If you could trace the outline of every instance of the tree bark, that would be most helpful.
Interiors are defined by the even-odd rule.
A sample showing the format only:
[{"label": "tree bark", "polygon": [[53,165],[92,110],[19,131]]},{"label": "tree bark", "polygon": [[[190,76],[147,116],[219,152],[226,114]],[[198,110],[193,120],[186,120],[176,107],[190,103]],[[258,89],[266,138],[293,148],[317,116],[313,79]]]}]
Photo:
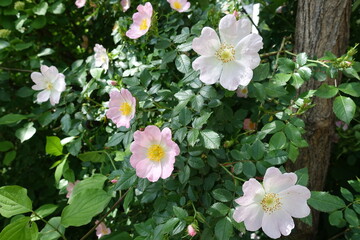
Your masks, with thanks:
[{"label": "tree bark", "polygon": [[[346,51],[348,44],[350,24],[351,0],[299,0],[298,4],[296,22],[295,45],[295,53],[306,52],[309,57],[322,57],[326,51],[330,51],[338,56],[342,55]],[[335,118],[332,109],[332,105],[333,99],[324,99],[314,98],[315,107],[310,110],[302,117],[306,124],[306,131],[305,138],[310,146],[302,149],[296,162],[287,166],[290,170],[296,170],[302,168],[307,167],[309,172],[309,189],[318,191],[323,190],[330,160],[331,149],[332,141],[335,129],[334,124]],[[298,233],[296,239],[300,240],[304,239],[308,240],[316,238],[319,216],[319,212],[312,212],[313,226],[311,227],[301,222],[297,223],[296,232]],[[317,89],[322,83],[314,80],[310,80],[301,87],[300,92],[306,91],[310,89]],[[335,81],[339,84],[340,78],[336,79],[327,79],[326,83],[333,86]]]}]

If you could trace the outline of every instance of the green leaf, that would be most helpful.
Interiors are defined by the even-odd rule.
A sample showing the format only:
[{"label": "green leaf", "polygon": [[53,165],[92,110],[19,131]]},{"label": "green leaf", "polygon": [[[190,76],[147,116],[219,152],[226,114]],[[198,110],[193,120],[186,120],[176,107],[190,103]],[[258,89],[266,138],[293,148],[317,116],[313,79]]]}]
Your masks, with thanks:
[{"label": "green leaf", "polygon": [[4,158],[3,160],[3,164],[7,166],[9,166],[14,159],[16,158],[17,152],[15,150],[11,150],[13,151],[10,151],[6,153]]},{"label": "green leaf", "polygon": [[46,18],[45,16],[38,16],[31,24],[32,27],[36,29],[40,29],[44,27],[46,24],[47,23]]},{"label": "green leaf", "polygon": [[265,64],[261,64],[253,70],[253,77],[252,81],[261,81],[267,78],[269,74],[270,67],[269,63],[263,63]]},{"label": "green leaf", "polygon": [[162,228],[161,232],[163,233],[161,234],[166,234],[170,233],[179,222],[180,221],[179,218],[172,218],[170,219],[166,222]]},{"label": "green leaf", "polygon": [[[49,220],[48,219],[48,224],[46,224],[44,228],[40,231],[39,236],[39,240],[56,240],[60,238],[61,236],[59,233],[59,232],[63,234],[65,233],[65,228],[62,224],[61,226],[61,217],[54,217]],[[56,229],[53,228],[55,227]],[[57,229],[58,231],[55,230]]]},{"label": "green leaf", "polygon": [[305,65],[307,61],[308,58],[306,53],[304,52],[305,53],[301,53],[296,56],[296,62],[301,66]]},{"label": "green leaf", "polygon": [[63,147],[59,138],[55,136],[47,136],[46,139],[46,145],[45,149],[46,153],[51,155],[58,156],[62,155]]},{"label": "green leaf", "polygon": [[298,89],[303,85],[304,81],[300,75],[299,73],[293,73],[292,78],[290,82],[290,84],[294,86],[297,90]]},{"label": "green leaf", "polygon": [[187,211],[182,208],[175,206],[173,206],[173,211],[175,215],[177,218],[182,219],[184,220],[188,215]]},{"label": "green leaf", "polygon": [[12,142],[8,141],[1,141],[0,144],[0,152],[5,152],[13,148],[14,146]]},{"label": "green leaf", "polygon": [[81,226],[90,223],[91,219],[98,214],[102,212],[109,202],[111,198],[104,190],[98,189],[86,189],[77,195],[74,199],[71,204],[65,207],[61,215],[61,224],[66,227],[71,226]]},{"label": "green leaf", "polygon": [[58,1],[54,3],[49,7],[48,11],[51,13],[56,14],[62,14],[65,10],[65,4],[64,4],[60,1]]},{"label": "green leaf", "polygon": [[[36,215],[34,214],[31,215],[31,220],[33,221],[40,220],[40,217],[42,218],[44,218],[53,213],[58,207],[57,205],[51,204],[47,204],[43,205],[35,211]],[[41,216],[39,217],[37,216]]]},{"label": "green leaf", "polygon": [[35,222],[31,222],[29,217],[22,217],[12,222],[4,228],[0,234],[0,240],[37,240],[38,238],[38,228]]},{"label": "green leaf", "polygon": [[29,139],[36,133],[36,129],[33,127],[34,123],[33,122],[29,122],[24,125],[24,127],[16,130],[15,135],[21,142],[21,143]]},{"label": "green leaf", "polygon": [[213,113],[209,112],[208,112],[201,114],[201,116],[197,118],[196,117],[192,123],[192,127],[197,129],[201,129],[204,124],[208,122],[207,121],[211,115]]},{"label": "green leaf", "polygon": [[357,227],[359,226],[359,219],[355,211],[349,208],[346,208],[344,214],[345,212],[344,216],[347,222],[348,222],[350,226]]},{"label": "green leaf", "polygon": [[280,72],[287,73],[293,73],[293,72],[295,68],[295,64],[291,59],[285,58],[279,58],[278,61],[278,67],[280,71]]},{"label": "green leaf", "polygon": [[352,99],[348,97],[339,96],[335,98],[333,105],[333,110],[336,116],[341,120],[348,124],[349,124],[351,120],[352,120],[355,114],[356,106],[353,100]]},{"label": "green leaf", "polygon": [[5,115],[0,118],[0,125],[8,125],[19,122],[20,121],[24,119],[30,118],[29,117],[29,115],[14,114],[10,113],[10,114]]},{"label": "green leaf", "polygon": [[286,142],[287,143],[285,134],[282,132],[276,132],[270,139],[269,146],[270,150],[278,149],[282,149],[286,146]]},{"label": "green leaf", "polygon": [[128,170],[122,173],[119,178],[117,184],[116,182],[115,189],[118,190],[124,190],[130,188],[136,182],[137,178],[136,174],[134,170],[135,169],[128,169]]},{"label": "green leaf", "polygon": [[33,12],[37,15],[45,15],[47,11],[48,7],[48,3],[46,2],[42,2],[40,3],[33,8]]},{"label": "green leaf", "polygon": [[88,161],[93,162],[105,162],[106,158],[106,154],[102,152],[94,151],[92,152],[86,152],[78,155],[78,158],[83,161],[86,162]]},{"label": "green leaf", "polygon": [[218,203],[214,203],[207,211],[207,213],[213,217],[221,217],[226,216],[230,209],[227,205],[223,204],[224,203],[216,202]]},{"label": "green leaf", "polygon": [[252,162],[244,162],[243,167],[243,172],[246,176],[250,178],[254,176],[255,176],[256,172],[256,167],[254,163]]},{"label": "green leaf", "polygon": [[90,69],[90,75],[95,79],[100,79],[101,77],[101,73],[102,75],[103,69],[101,68],[94,68]]},{"label": "green leaf", "polygon": [[193,91],[189,90],[184,90],[186,91],[181,91],[175,94],[174,96],[180,101],[189,101],[194,95]]},{"label": "green leaf", "polygon": [[10,46],[10,43],[6,41],[2,40],[0,40],[0,50],[4,49]]},{"label": "green leaf", "polygon": [[351,186],[356,192],[360,193],[360,179],[356,179],[358,180],[349,180],[348,182]]},{"label": "green leaf", "polygon": [[198,112],[200,112],[203,107],[204,103],[204,99],[201,95],[197,95],[192,99],[191,104],[192,108]]},{"label": "green leaf", "polygon": [[271,163],[273,165],[278,165],[282,164],[286,162],[288,158],[288,153],[284,151],[280,150],[275,150],[268,152],[268,153],[264,159],[267,162]]},{"label": "green leaf", "polygon": [[303,66],[304,67],[300,67],[298,70],[299,75],[300,73],[301,78],[307,81],[308,80],[311,78],[312,71],[311,70],[309,67]]},{"label": "green leaf", "polygon": [[360,97],[360,83],[358,82],[353,82],[349,83],[344,83],[340,85],[338,87],[341,92],[348,94],[354,97]]},{"label": "green leaf", "polygon": [[296,171],[295,172],[296,176],[297,174],[298,179],[296,183],[296,184],[304,186],[307,186],[309,178],[308,171],[308,169],[307,168],[303,168],[301,169],[300,169]]},{"label": "green leaf", "polygon": [[5,186],[0,188],[0,214],[5,217],[8,218],[18,214],[25,213],[32,211],[32,203],[30,199],[27,195],[27,191],[26,189],[19,186],[13,185],[15,186]]},{"label": "green leaf", "polygon": [[290,143],[288,148],[288,152],[289,156],[288,154],[289,159],[293,162],[295,162],[299,154],[299,150],[298,147],[291,143]]},{"label": "green leaf", "polygon": [[206,129],[202,131],[201,130],[200,134],[204,143],[205,148],[210,149],[218,149],[220,145],[220,135],[215,132],[211,130],[207,129]]},{"label": "green leaf", "polygon": [[259,140],[256,140],[251,146],[250,154],[254,160],[259,160],[263,158],[265,151],[265,147],[263,143]]},{"label": "green leaf", "polygon": [[353,195],[348,189],[341,187],[340,190],[343,197],[350,202],[353,202],[354,198]]},{"label": "green leaf", "polygon": [[329,221],[330,225],[335,226],[341,228],[339,227],[344,227],[346,225],[346,221],[344,220],[342,211],[334,211],[336,212],[332,212],[329,216]]},{"label": "green leaf", "polygon": [[292,75],[293,74],[281,73],[277,73],[279,74],[275,74],[273,80],[276,85],[280,85],[281,86],[286,85],[286,84],[290,79]]},{"label": "green leaf", "polygon": [[359,80],[360,80],[360,78],[357,72],[354,68],[350,67],[352,68],[347,68],[343,71],[346,76],[350,78],[355,78]]},{"label": "green leaf", "polygon": [[68,202],[69,202],[70,205],[78,196],[77,195],[84,192],[88,189],[99,189],[99,190],[103,189],[104,182],[107,180],[107,177],[101,174],[94,174],[94,175],[79,182],[74,186],[72,193]]},{"label": "green leaf", "polygon": [[338,90],[335,86],[329,85],[325,83],[324,83],[316,90],[315,94],[317,97],[324,98],[331,98],[335,96],[338,92]]},{"label": "green leaf", "polygon": [[204,86],[200,89],[199,94],[205,98],[210,99],[216,98],[217,97],[217,93],[214,87],[207,85]]},{"label": "green leaf", "polygon": [[188,161],[188,163],[191,167],[196,169],[200,169],[205,167],[205,164],[203,160],[199,157],[190,157]]},{"label": "green leaf", "polygon": [[190,110],[187,108],[183,108],[179,113],[179,122],[184,126],[185,126],[190,123],[192,118],[192,114]]},{"label": "green leaf", "polygon": [[183,54],[180,54],[175,60],[175,65],[178,71],[185,74],[185,73],[189,72],[190,67],[190,63],[191,63],[190,59],[187,55]]},{"label": "green leaf", "polygon": [[303,139],[300,132],[299,128],[298,128],[293,125],[289,123],[288,123],[285,128],[284,130],[286,135],[288,139],[294,143],[297,147],[304,147]]},{"label": "green leaf", "polygon": [[347,207],[346,206],[343,200],[338,197],[325,192],[312,191],[311,193],[311,197],[308,201],[308,204],[315,209],[322,212],[332,212],[342,208]]},{"label": "green leaf", "polygon": [[230,238],[233,234],[233,227],[231,221],[228,217],[225,217],[217,222],[215,228],[215,235],[217,239],[218,240],[229,240]]},{"label": "green leaf", "polygon": [[265,124],[261,130],[261,132],[265,133],[266,134],[272,134],[276,132],[281,131],[285,126],[285,125],[282,121],[276,120],[275,121]]},{"label": "green leaf", "polygon": [[275,98],[277,98],[288,94],[288,93],[284,87],[274,84],[270,82],[266,82],[268,83],[264,83],[263,85],[265,89],[266,94],[270,97]]},{"label": "green leaf", "polygon": [[10,5],[12,2],[12,0],[1,0],[0,2],[0,6],[3,7]]},{"label": "green leaf", "polygon": [[188,144],[191,146],[194,146],[198,139],[198,138],[200,131],[197,129],[192,129],[188,132],[187,137]]},{"label": "green leaf", "polygon": [[219,188],[212,191],[212,193],[213,197],[217,200],[221,202],[228,202],[233,200],[233,197],[231,192],[225,189]]}]

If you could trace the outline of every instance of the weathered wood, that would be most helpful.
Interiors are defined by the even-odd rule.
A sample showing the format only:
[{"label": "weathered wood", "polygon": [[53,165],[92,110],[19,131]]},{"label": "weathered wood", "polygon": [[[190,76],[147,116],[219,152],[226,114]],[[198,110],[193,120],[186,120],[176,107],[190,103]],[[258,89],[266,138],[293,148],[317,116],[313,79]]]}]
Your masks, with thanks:
[{"label": "weathered wood", "polygon": [[[339,56],[346,52],[349,36],[351,5],[351,0],[299,0],[298,3],[296,24],[295,45],[295,53],[305,52],[311,57],[322,57],[326,51],[330,51],[336,55]],[[310,190],[323,190],[330,160],[331,147],[335,129],[334,124],[335,118],[332,109],[332,105],[333,99],[323,99],[315,98],[313,102],[317,105],[308,111],[303,117],[306,124],[306,133],[305,137],[310,147],[301,150],[300,155],[295,164],[288,164],[289,171],[307,167],[309,171],[309,186]],[[313,228],[297,221],[296,232],[300,234],[295,237],[299,240],[304,239],[308,240],[316,238],[319,216],[319,212],[312,212]],[[300,92],[317,88],[322,84],[318,81],[310,80],[301,87]],[[342,79],[327,79],[326,83],[333,85],[335,80],[338,85]]]}]

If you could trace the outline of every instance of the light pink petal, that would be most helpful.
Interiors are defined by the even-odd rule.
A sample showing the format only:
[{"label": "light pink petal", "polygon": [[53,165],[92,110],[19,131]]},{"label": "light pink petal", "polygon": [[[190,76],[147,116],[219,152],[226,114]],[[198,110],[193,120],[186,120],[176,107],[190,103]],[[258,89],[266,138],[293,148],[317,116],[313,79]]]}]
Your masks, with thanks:
[{"label": "light pink petal", "polygon": [[75,5],[79,8],[85,7],[83,6],[86,4],[86,0],[76,0]]},{"label": "light pink petal", "polygon": [[106,113],[106,117],[110,119],[119,118],[121,115],[121,113],[118,108],[114,107],[109,109],[108,109]]},{"label": "light pink petal", "polygon": [[235,91],[240,85],[244,86],[248,85],[252,78],[253,74],[252,70],[249,68],[244,66],[236,61],[232,61],[223,65],[223,70],[220,79],[220,83],[224,88],[229,90],[231,91]]},{"label": "light pink petal", "polygon": [[202,30],[200,37],[196,38],[193,39],[192,45],[192,49],[197,53],[204,56],[214,56],[216,52],[220,47],[221,43],[219,38],[215,30],[209,27],[204,27]]},{"label": "light pink petal", "polygon": [[235,221],[240,222],[244,221],[245,226],[247,230],[251,231],[255,231],[259,229],[261,227],[263,215],[264,215],[263,211],[260,205],[255,203],[247,206],[237,206],[234,212],[233,217]]},{"label": "light pink petal", "polygon": [[168,178],[172,173],[174,169],[175,157],[173,156],[166,156],[161,162],[162,171],[161,178],[164,179]]},{"label": "light pink petal", "polygon": [[232,14],[228,14],[221,19],[219,25],[219,30],[222,43],[223,42],[228,43],[234,46],[235,47],[241,39],[250,34],[251,30],[251,22],[247,19],[241,19],[237,21],[235,16]]},{"label": "light pink petal", "polygon": [[132,153],[131,157],[130,158],[130,162],[131,166],[135,168],[136,166],[140,161],[148,159],[147,157],[147,153],[148,149],[136,144],[136,142],[132,142],[130,146],[130,150]]},{"label": "light pink petal", "polygon": [[282,206],[287,212],[289,214],[293,217],[300,218],[307,217],[310,213],[310,209],[307,203],[307,201],[311,196],[311,194],[308,188],[299,185],[295,185],[295,186],[290,187],[285,190],[280,192],[279,195],[281,200]]},{"label": "light pink petal", "polygon": [[236,57],[237,60],[238,58],[238,54],[243,55],[245,55],[249,53],[256,53],[261,49],[263,48],[263,44],[262,37],[259,35],[255,33],[251,33],[253,34],[248,35],[242,39],[241,40],[235,47]]},{"label": "light pink petal", "polygon": [[185,2],[187,3],[183,4],[182,3],[183,7],[179,12],[183,12],[187,11],[190,7],[191,6],[190,2]]},{"label": "light pink petal", "polygon": [[261,60],[259,54],[257,53],[248,53],[241,55],[238,59],[237,57],[237,62],[238,62],[244,66],[247,66],[252,69],[256,68],[260,63]]},{"label": "light pink petal", "polygon": [[66,88],[65,77],[62,73],[58,74],[57,79],[53,84],[54,89],[58,91],[58,92],[62,92],[65,91]]},{"label": "light pink petal", "polygon": [[144,32],[138,29],[138,26],[132,25],[131,25],[129,30],[126,32],[126,36],[132,39],[136,39],[144,35],[144,34],[148,31]]},{"label": "light pink petal", "polygon": [[219,60],[214,56],[199,56],[192,64],[192,66],[195,71],[200,70],[200,75],[199,79],[206,84],[212,84],[216,83],[219,79],[221,74],[223,65],[222,64],[220,60]]},{"label": "light pink petal", "polygon": [[57,68],[53,66],[51,66],[47,71],[43,72],[43,74],[49,81],[54,82],[56,80],[59,73]]},{"label": "light pink petal", "polygon": [[243,184],[243,187],[242,187],[244,194],[243,196],[234,201],[240,205],[248,205],[257,202],[257,203],[261,201],[263,198],[265,194],[264,190],[262,186],[258,181],[253,178],[251,178]]},{"label": "light pink petal", "polygon": [[43,75],[41,73],[37,72],[32,72],[30,76],[32,80],[35,84],[40,86],[44,86],[43,88],[45,88],[45,81]]},{"label": "light pink petal", "polygon": [[177,144],[173,141],[172,140],[172,134],[170,129],[168,128],[164,128],[161,133],[161,145],[164,145],[171,156],[175,156],[179,155],[180,151],[180,150]]},{"label": "light pink petal", "polygon": [[59,103],[61,93],[56,91],[52,91],[50,95],[50,101],[51,105],[55,106],[54,105]]},{"label": "light pink petal", "polygon": [[38,92],[37,98],[37,102],[40,103],[44,102],[48,100],[50,96],[50,91],[48,90],[45,90],[41,91],[39,94]]},{"label": "light pink petal", "polygon": [[292,186],[294,186],[297,180],[297,175],[294,173],[286,173],[282,174],[278,168],[273,167],[269,168],[268,168],[265,174],[263,183],[265,191],[269,193],[278,193]]},{"label": "light pink petal", "polygon": [[161,170],[161,165],[159,162],[155,162],[147,159],[148,160],[143,160],[137,163],[136,167],[136,173],[138,177],[144,178],[148,178],[149,181],[153,182],[157,181],[160,177],[162,173]]},{"label": "light pink petal", "polygon": [[151,126],[147,126],[144,131],[136,131],[134,134],[134,139],[137,143],[137,144],[146,148],[150,147],[150,145],[155,144],[159,144],[161,140],[161,133],[159,128],[153,125],[149,125]]},{"label": "light pink petal", "polygon": [[41,65],[40,68],[41,73],[44,74],[44,72],[46,72],[49,68],[49,67],[45,65]]},{"label": "light pink petal", "polygon": [[151,4],[150,2],[146,2],[145,5],[138,5],[137,9],[138,11],[138,12],[146,14],[147,16],[151,18],[153,13],[153,9]]},{"label": "light pink petal", "polygon": [[294,222],[290,215],[281,209],[270,214],[264,214],[262,225],[262,228],[265,234],[274,239],[278,239],[281,235],[288,236],[291,232],[291,230],[295,227]]}]

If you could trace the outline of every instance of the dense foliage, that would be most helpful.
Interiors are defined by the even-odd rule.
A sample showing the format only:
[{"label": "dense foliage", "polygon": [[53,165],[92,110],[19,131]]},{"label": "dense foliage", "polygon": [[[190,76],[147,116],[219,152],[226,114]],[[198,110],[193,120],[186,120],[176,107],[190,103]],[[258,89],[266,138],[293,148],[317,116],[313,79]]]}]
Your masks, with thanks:
[{"label": "dense foliage", "polygon": [[[338,234],[347,239],[360,239],[360,190],[358,153],[359,125],[355,123],[360,92],[359,63],[355,61],[356,47],[351,47],[344,56],[335,56],[330,53],[318,59],[309,59],[305,53],[296,54],[292,53],[296,1],[254,1],[262,5],[258,29],[265,45],[260,52],[261,64],[255,69],[245,97],[239,97],[237,91],[229,91],[218,84],[208,85],[199,80],[199,72],[193,70],[192,63],[199,56],[192,48],[193,39],[199,37],[205,25],[217,30],[221,18],[236,11],[241,17],[248,18],[246,6],[253,1],[191,1],[191,8],[185,12],[174,11],[166,0],[150,1],[154,10],[149,31],[143,36],[134,40],[126,36],[137,6],[145,1],[131,1],[131,7],[124,13],[120,1],[87,1],[83,8],[77,8],[74,2],[65,0],[25,1],[2,0],[0,4],[0,142],[0,225],[2,229],[0,239],[76,239],[95,238],[95,220],[104,221],[112,233],[102,239],[241,239],[254,239],[254,235],[234,219],[235,199],[243,195],[243,184],[251,178],[261,180],[268,168],[275,166],[285,173],[283,165],[288,161],[296,161],[301,148],[310,147],[302,136],[305,126],[301,116],[310,108],[314,97],[333,98],[334,112],[339,120],[337,147],[330,171],[327,192],[312,192],[308,203],[312,208],[324,212],[321,237],[326,239]],[[136,131],[142,130],[151,125],[171,130],[173,140],[180,148],[171,177],[153,182],[139,177],[130,163],[131,154],[130,147]],[[65,77],[66,89],[62,93],[58,104],[36,102],[38,92],[32,89],[31,73],[39,71],[41,65],[56,66]],[[105,115],[109,108],[109,94],[113,89],[128,89],[136,100],[136,112],[129,128],[117,126]],[[346,76],[342,84],[335,86],[324,84],[319,88],[296,94],[303,83],[312,79],[323,82],[327,77],[335,78],[342,73]],[[106,48],[110,62],[107,70],[95,63],[94,44],[101,44]],[[309,177],[306,168],[296,170],[298,185],[306,186]],[[186,229],[190,224],[197,233],[193,238]],[[260,230],[255,233],[264,240],[269,238]],[[68,200],[69,183],[76,183]],[[311,225],[311,217],[300,219]]]}]

